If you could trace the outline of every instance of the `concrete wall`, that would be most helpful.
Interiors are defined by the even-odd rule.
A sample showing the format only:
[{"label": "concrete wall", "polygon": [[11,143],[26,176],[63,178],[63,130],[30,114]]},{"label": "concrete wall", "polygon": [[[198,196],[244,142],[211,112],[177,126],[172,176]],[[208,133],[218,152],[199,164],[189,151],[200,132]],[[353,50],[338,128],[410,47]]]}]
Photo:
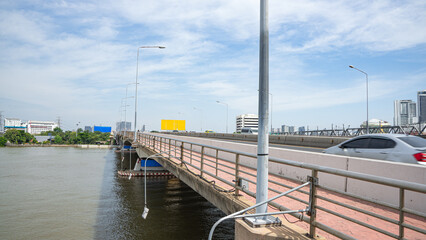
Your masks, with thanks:
[{"label": "concrete wall", "polygon": [[[324,166],[368,174],[378,176],[418,183],[422,184],[426,184],[426,166],[422,165],[389,162],[369,159],[356,158],[295,150],[270,147],[270,156],[278,158]],[[399,190],[394,188],[366,182],[333,175],[320,172],[319,177],[320,185],[342,191],[355,194],[369,199],[396,205],[399,203]],[[171,137],[197,143],[253,154],[257,154],[257,146],[240,143],[222,141],[217,139],[199,138],[180,136],[162,135],[166,137]],[[307,176],[311,175],[311,171],[295,167],[273,163],[269,164],[269,171],[283,176],[306,181]],[[424,213],[426,213],[426,194],[415,193],[410,191],[406,191],[405,202],[407,208]],[[256,159],[245,157],[240,158],[240,162],[256,168]],[[235,160],[235,154],[224,153],[219,156],[230,160]],[[208,150],[205,152],[211,155],[215,155],[215,150]]]},{"label": "concrete wall", "polygon": [[[338,144],[349,139],[348,137],[338,137],[316,136],[308,136],[286,135],[269,135],[269,141],[270,143],[291,145],[313,147],[327,148]],[[205,138],[228,139],[234,140],[249,141],[257,142],[257,135],[247,134],[235,134],[213,133],[199,133],[181,132],[179,133],[170,133],[170,135],[183,136],[201,137]]]}]

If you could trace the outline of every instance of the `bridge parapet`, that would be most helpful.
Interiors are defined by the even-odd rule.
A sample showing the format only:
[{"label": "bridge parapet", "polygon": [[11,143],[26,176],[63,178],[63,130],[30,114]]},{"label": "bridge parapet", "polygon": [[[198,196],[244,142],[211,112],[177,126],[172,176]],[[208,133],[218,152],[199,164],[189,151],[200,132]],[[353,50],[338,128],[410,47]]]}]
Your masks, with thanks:
[{"label": "bridge parapet", "polygon": [[[312,147],[327,148],[338,144],[351,138],[349,137],[327,136],[315,136],[293,135],[269,135],[269,142],[273,144],[277,144],[294,145],[299,146]],[[257,142],[257,135],[249,134],[236,134],[214,133],[201,133],[181,132],[176,133],[163,133],[165,134],[169,134],[181,136],[188,136],[199,137],[212,138],[225,139],[246,141]]]}]

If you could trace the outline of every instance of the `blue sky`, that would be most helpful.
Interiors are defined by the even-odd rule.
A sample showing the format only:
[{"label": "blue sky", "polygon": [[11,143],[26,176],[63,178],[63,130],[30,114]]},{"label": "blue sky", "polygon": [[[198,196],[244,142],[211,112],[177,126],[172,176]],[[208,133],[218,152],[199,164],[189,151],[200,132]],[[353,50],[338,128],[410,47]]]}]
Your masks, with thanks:
[{"label": "blue sky", "polygon": [[[32,120],[56,121],[60,116],[63,129],[75,129],[76,125],[107,125],[115,127],[115,122],[125,119],[121,106],[128,85],[128,96],[134,96],[134,85],[127,84],[135,82],[137,48],[141,46],[162,45],[167,49],[142,49],[140,53],[138,86],[138,126],[145,124],[149,130],[159,130],[161,119],[186,119],[188,130],[209,129],[220,132],[226,131],[226,106],[215,102],[226,102],[229,107],[229,131],[235,131],[235,116],[247,113],[258,114],[259,0],[232,0],[202,1],[190,0],[100,1],[2,1],[0,6],[0,110],[4,116]],[[353,65],[369,74],[370,117],[393,122],[393,101],[399,99],[416,99],[416,92],[426,88],[426,1],[371,1],[297,1],[269,0],[270,54],[270,92],[272,96],[272,111],[273,127],[284,125],[307,126],[311,129],[330,128],[332,124],[356,127],[366,118],[365,75],[347,66]],[[127,120],[134,121],[134,99],[128,99]]]}]

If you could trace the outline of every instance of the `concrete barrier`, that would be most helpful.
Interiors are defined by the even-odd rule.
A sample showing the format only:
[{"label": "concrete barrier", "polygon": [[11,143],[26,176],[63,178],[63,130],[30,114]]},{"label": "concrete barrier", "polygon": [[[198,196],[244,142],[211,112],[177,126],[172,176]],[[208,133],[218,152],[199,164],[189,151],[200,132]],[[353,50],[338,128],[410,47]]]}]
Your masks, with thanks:
[{"label": "concrete barrier", "polygon": [[[334,168],[384,177],[422,184],[426,184],[426,166],[422,165],[391,162],[369,159],[357,158],[341,156],[287,149],[270,147],[269,150],[269,155],[273,157],[307,163]],[[388,203],[394,205],[398,205],[399,194],[399,190],[395,188],[380,185],[324,173],[319,173],[320,185],[326,187],[349,193],[375,201]],[[165,137],[171,137],[187,141],[246,153],[257,154],[257,146],[248,144],[232,142],[209,138],[198,138],[183,136],[178,136],[162,135]],[[306,181],[307,176],[312,174],[310,170],[274,163],[270,163],[269,168],[269,172],[275,173],[290,178]],[[426,194],[422,194],[409,191],[406,191],[405,200],[405,207],[412,210],[421,212],[426,214]],[[255,168],[257,164],[256,159],[242,156],[240,162]],[[221,153],[219,157],[233,161],[235,160],[235,154]],[[206,149],[206,154],[215,155],[215,150],[210,149]],[[328,143],[332,139],[324,140]],[[291,141],[297,141],[295,137]],[[194,149],[201,150],[194,146]]]},{"label": "concrete barrier", "polygon": [[[339,137],[317,136],[309,136],[287,135],[269,135],[269,142],[275,144],[295,145],[298,146],[312,147],[327,148],[338,144],[351,138],[346,137]],[[257,142],[257,135],[247,134],[235,134],[213,133],[200,133],[182,132],[177,133],[167,133],[171,135],[184,136],[201,137],[206,138],[225,139],[236,140]]]}]

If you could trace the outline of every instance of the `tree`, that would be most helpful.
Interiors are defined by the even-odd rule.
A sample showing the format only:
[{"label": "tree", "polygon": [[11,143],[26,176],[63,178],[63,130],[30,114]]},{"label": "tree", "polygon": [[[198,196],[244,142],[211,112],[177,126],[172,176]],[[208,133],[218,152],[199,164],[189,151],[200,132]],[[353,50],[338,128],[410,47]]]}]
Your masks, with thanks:
[{"label": "tree", "polygon": [[4,137],[10,142],[16,144],[20,144],[32,142],[37,142],[34,136],[21,130],[11,129],[9,131],[8,129],[4,135]]},{"label": "tree", "polygon": [[7,140],[5,137],[0,137],[0,147],[2,147],[6,146]]},{"label": "tree", "polygon": [[60,135],[56,135],[58,136],[55,136],[54,141],[55,144],[62,144],[64,142],[61,136]]}]

